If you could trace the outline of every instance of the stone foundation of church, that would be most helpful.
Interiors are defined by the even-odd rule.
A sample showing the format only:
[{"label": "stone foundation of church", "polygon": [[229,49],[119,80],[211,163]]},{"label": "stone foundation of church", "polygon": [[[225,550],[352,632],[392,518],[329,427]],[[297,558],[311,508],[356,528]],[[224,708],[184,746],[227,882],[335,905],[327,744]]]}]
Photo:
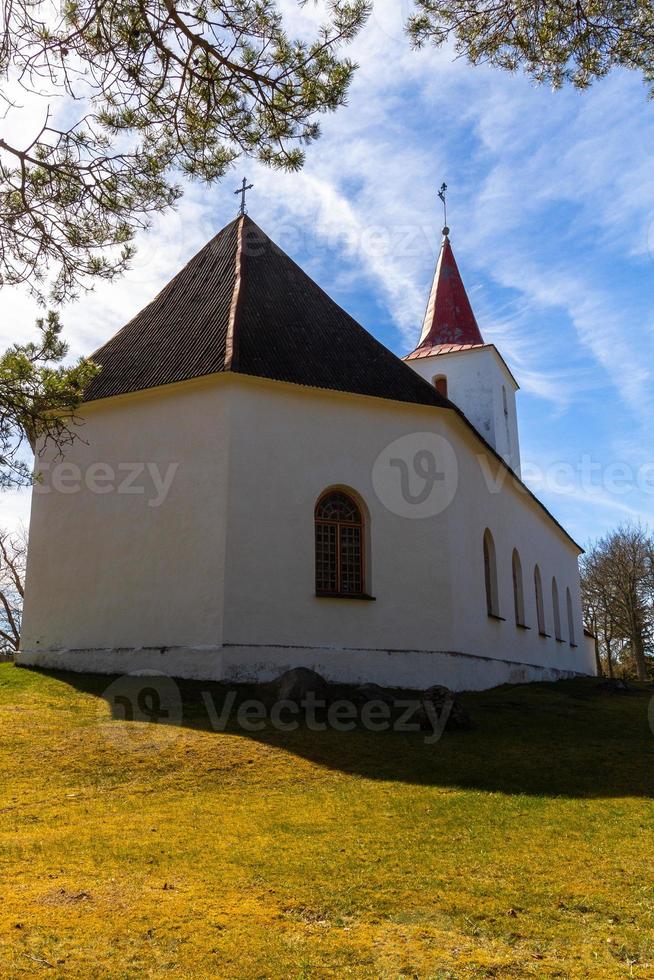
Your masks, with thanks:
[{"label": "stone foundation of church", "polygon": [[181,647],[98,649],[22,650],[16,656],[17,665],[100,674],[131,674],[141,672],[154,672],[177,678],[242,683],[271,681],[287,669],[303,666],[315,670],[331,682],[350,684],[372,682],[385,686],[420,690],[439,683],[455,691],[488,689],[505,683],[523,683],[555,680],[590,675],[554,666],[530,664],[460,652],[400,650],[314,648],[266,645],[227,645],[220,647],[185,648]]}]

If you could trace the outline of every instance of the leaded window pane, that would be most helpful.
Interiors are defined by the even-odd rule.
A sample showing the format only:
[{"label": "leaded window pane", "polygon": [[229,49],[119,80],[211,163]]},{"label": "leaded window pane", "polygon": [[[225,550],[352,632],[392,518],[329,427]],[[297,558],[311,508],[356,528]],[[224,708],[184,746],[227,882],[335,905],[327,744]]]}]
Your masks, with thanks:
[{"label": "leaded window pane", "polygon": [[337,574],[337,526],[333,524],[316,523],[316,590],[320,592],[336,592],[338,587]]},{"label": "leaded window pane", "polygon": [[355,594],[362,592],[361,571],[361,528],[357,526],[341,526],[340,531],[340,592]]},{"label": "leaded window pane", "polygon": [[342,491],[334,491],[321,499],[316,508],[315,537],[316,593],[359,595],[363,593],[363,527],[361,513],[355,501]]},{"label": "leaded window pane", "polygon": [[361,516],[358,508],[353,500],[344,493],[339,491],[334,491],[320,501],[316,510],[316,519],[323,520],[356,523],[361,523]]}]

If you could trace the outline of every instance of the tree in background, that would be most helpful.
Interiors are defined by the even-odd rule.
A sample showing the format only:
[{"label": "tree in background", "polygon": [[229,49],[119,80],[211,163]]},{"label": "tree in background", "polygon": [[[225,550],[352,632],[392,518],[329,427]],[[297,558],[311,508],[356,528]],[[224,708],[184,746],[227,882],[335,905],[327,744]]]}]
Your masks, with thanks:
[{"label": "tree in background", "polygon": [[440,46],[452,40],[456,52],[475,64],[487,63],[512,71],[522,69],[540,82],[546,82],[558,89],[568,81],[578,88],[585,88],[617,67],[634,69],[642,73],[651,90],[654,90],[654,5],[647,0],[498,0],[415,0],[416,13],[409,19],[408,32],[415,46],[431,43]]},{"label": "tree in background", "polygon": [[0,529],[0,654],[14,653],[19,647],[27,551],[27,535],[23,531],[11,534]]},{"label": "tree in background", "polygon": [[616,666],[630,667],[640,680],[647,680],[654,652],[654,540],[647,530],[639,525],[623,525],[593,544],[582,558],[581,571],[585,622],[596,638],[596,653],[600,664],[612,678]]},{"label": "tree in background", "polygon": [[17,344],[0,356],[0,489],[30,482],[31,470],[25,459],[24,444],[28,442],[32,450],[38,441],[42,448],[53,444],[61,451],[76,438],[76,412],[81,402],[84,389],[99,369],[93,362],[82,360],[71,366],[64,366],[62,362],[67,354],[67,347],[61,338],[61,324],[56,313],[50,312],[46,318],[37,320],[38,340],[21,345]]},{"label": "tree in background", "polygon": [[[211,182],[221,177],[240,154],[246,153],[272,166],[293,170],[303,165],[304,146],[319,137],[318,116],[343,104],[355,66],[337,51],[357,34],[369,12],[368,0],[329,0],[327,22],[312,42],[288,37],[275,0],[3,0],[0,39],[0,99],[6,104],[5,132],[0,131],[0,285],[27,282],[40,296],[49,282],[56,302],[75,296],[83,285],[98,277],[109,279],[123,272],[133,254],[131,239],[152,213],[172,206],[181,192],[174,179],[179,175]],[[11,137],[9,128],[16,113],[16,89],[40,93],[44,122],[27,142]]]}]

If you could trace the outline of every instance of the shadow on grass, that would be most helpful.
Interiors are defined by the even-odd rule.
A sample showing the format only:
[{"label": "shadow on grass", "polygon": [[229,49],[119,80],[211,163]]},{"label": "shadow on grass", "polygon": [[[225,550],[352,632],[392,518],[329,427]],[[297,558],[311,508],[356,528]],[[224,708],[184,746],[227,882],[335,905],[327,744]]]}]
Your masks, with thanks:
[{"label": "shadow on grass", "polygon": [[[483,692],[467,693],[457,696],[473,718],[474,728],[469,731],[446,731],[437,741],[425,742],[430,732],[368,731],[359,722],[353,731],[310,730],[302,720],[295,730],[278,730],[268,716],[262,731],[247,731],[237,722],[238,706],[255,698],[269,710],[274,701],[266,686],[248,686],[177,680],[170,682],[179,693],[172,723],[185,728],[235,735],[293,753],[329,769],[377,780],[400,781],[411,784],[552,797],[593,798],[629,796],[654,797],[654,750],[652,686],[637,685],[627,694],[609,694],[599,689],[595,678],[547,683],[504,686]],[[107,715],[129,722],[132,712],[116,694],[115,677],[20,668],[61,682],[108,702]],[[398,696],[407,699],[418,697],[414,692],[398,692]],[[224,712],[222,727],[216,728],[216,716]],[[293,722],[293,716],[282,712],[283,723]],[[337,689],[338,697],[347,697],[347,689]],[[170,723],[158,716],[157,723]]]}]

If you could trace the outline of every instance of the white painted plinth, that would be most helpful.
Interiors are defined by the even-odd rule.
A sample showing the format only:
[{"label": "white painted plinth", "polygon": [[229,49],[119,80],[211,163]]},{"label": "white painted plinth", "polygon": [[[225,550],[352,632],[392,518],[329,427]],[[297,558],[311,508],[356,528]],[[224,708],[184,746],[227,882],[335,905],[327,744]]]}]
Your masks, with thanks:
[{"label": "white painted plinth", "polygon": [[179,678],[245,683],[271,681],[287,669],[303,666],[315,670],[331,682],[351,684],[373,682],[384,686],[417,689],[424,689],[434,684],[441,684],[453,690],[484,690],[505,683],[523,683],[537,681],[553,681],[582,675],[575,671],[453,652],[363,649],[339,649],[250,645],[246,646],[226,645],[221,648],[186,648],[182,647],[67,650],[24,650],[17,655],[16,664],[44,668],[106,674],[124,674],[142,671],[153,671]]}]

